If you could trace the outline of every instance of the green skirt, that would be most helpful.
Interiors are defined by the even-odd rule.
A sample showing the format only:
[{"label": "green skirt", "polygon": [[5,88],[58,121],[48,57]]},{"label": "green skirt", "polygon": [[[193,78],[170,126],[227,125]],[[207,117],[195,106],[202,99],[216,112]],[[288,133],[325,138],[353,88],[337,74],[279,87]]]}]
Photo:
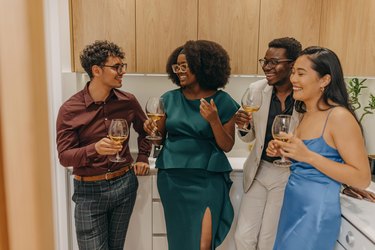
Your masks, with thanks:
[{"label": "green skirt", "polygon": [[233,220],[234,214],[233,208],[229,196],[229,191],[232,184],[228,172],[211,172],[200,169],[159,169],[158,174],[157,183],[158,189],[163,206],[166,224],[169,250],[200,250],[201,229],[202,219],[207,208],[210,208],[212,219],[212,249],[215,249],[222,243],[229,231]]}]

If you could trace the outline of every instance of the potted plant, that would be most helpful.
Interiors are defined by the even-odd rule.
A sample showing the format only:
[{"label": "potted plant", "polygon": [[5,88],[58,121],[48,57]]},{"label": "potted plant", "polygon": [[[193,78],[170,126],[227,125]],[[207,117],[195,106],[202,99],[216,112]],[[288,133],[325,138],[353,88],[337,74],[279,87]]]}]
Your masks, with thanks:
[{"label": "potted plant", "polygon": [[[364,79],[360,80],[357,78],[353,78],[349,80],[348,85],[348,90],[350,101],[352,105],[354,111],[359,110],[362,106],[359,100],[359,96],[361,95],[361,91],[368,87],[363,83],[368,79]],[[371,92],[367,105],[362,109],[362,113],[359,119],[359,122],[362,122],[363,118],[367,115],[370,114],[374,114],[375,108],[375,97]]]}]

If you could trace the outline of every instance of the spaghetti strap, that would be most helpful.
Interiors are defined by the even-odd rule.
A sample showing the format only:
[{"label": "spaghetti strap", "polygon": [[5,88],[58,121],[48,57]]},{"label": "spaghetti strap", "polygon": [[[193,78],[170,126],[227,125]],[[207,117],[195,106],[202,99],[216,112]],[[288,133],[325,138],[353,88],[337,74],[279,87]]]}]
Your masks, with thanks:
[{"label": "spaghetti strap", "polygon": [[327,123],[329,117],[331,113],[334,108],[331,108],[327,115],[325,123],[321,134],[321,138],[323,136]]}]

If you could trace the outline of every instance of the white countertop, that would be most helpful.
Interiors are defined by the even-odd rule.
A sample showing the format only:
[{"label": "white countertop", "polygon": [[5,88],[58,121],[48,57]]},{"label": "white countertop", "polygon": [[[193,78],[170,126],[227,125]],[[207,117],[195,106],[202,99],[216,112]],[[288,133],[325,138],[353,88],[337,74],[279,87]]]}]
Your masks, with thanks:
[{"label": "white countertop", "polygon": [[[242,172],[243,170],[243,165],[246,159],[245,157],[228,157],[228,159],[232,167],[234,173],[235,172]],[[150,173],[152,174],[156,173],[155,164],[156,159],[150,157],[149,160],[150,169]]]},{"label": "white countertop", "polygon": [[[341,198],[341,203],[342,215],[354,226],[366,236],[375,244],[375,203],[369,202],[370,201],[361,200],[350,197],[346,195],[340,194]],[[375,192],[375,184],[373,181],[367,190]]]}]

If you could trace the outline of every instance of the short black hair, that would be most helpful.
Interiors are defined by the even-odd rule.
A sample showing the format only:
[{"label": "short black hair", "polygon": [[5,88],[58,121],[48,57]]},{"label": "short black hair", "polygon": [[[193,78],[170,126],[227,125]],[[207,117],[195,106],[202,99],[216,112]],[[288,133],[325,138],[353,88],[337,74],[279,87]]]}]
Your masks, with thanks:
[{"label": "short black hair", "polygon": [[80,58],[81,64],[83,68],[89,76],[91,80],[93,76],[92,71],[92,66],[96,65],[100,66],[104,65],[107,60],[109,56],[117,57],[124,60],[125,54],[120,47],[112,42],[105,40],[98,40],[91,44],[86,46],[80,54]]},{"label": "short black hair", "polygon": [[[324,103],[330,107],[341,106],[349,110],[353,115],[359,124],[357,117],[354,112],[352,105],[351,106],[346,84],[344,78],[342,67],[339,59],[337,55],[331,50],[327,48],[316,46],[311,46],[304,49],[300,54],[300,56],[306,56],[311,61],[313,70],[316,71],[320,78],[326,75],[330,75],[331,79],[330,83],[326,86],[321,97],[321,99]],[[306,112],[305,104],[301,101],[296,101],[295,106],[297,111],[302,113]],[[329,99],[335,103],[334,105],[329,103]]]},{"label": "short black hair", "polygon": [[216,42],[205,40],[199,40],[193,41],[188,41],[182,46],[177,47],[171,54],[168,59],[166,66],[166,70],[170,79],[177,85],[180,86],[180,82],[178,76],[173,71],[171,67],[172,65],[177,63],[177,58],[179,54],[185,54],[189,69],[195,75],[198,82],[202,89],[216,90],[225,86],[228,82],[231,71],[229,55],[223,47]]},{"label": "short black hair", "polygon": [[269,42],[268,47],[271,48],[282,48],[286,49],[286,55],[288,59],[292,59],[294,61],[296,60],[300,53],[302,49],[302,47],[301,43],[294,38],[290,37],[284,37],[282,38],[278,38],[273,40]]}]

